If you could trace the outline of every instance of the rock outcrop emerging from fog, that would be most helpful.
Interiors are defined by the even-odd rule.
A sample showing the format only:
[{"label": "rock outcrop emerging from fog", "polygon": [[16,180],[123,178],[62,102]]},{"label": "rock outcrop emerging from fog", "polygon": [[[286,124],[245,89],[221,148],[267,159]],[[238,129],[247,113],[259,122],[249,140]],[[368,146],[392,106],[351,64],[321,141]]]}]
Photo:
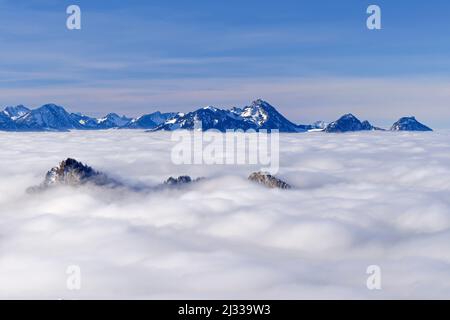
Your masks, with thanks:
[{"label": "rock outcrop emerging from fog", "polygon": [[91,167],[84,164],[72,158],[68,158],[60,163],[59,166],[55,167],[48,171],[42,184],[37,187],[33,187],[27,190],[30,192],[44,190],[51,187],[64,185],[74,187],[90,183],[94,185],[116,187],[121,185],[120,183],[110,178],[105,174],[95,170]]},{"label": "rock outcrop emerging from fog", "polygon": [[[27,192],[36,192],[45,190],[52,187],[61,186],[67,186],[76,187],[88,184],[99,186],[111,187],[113,188],[123,186],[123,184],[115,180],[110,178],[105,174],[95,170],[91,167],[71,158],[67,158],[57,166],[48,171],[43,182],[38,186],[29,188]],[[293,188],[289,184],[266,172],[254,172],[247,179],[251,181],[265,186],[269,188],[288,189]],[[175,178],[170,177],[160,185],[155,187],[148,187],[138,188],[135,190],[143,190],[154,191],[166,188],[181,187],[203,180],[205,178],[198,178],[194,179],[186,175]]]},{"label": "rock outcrop emerging from fog", "polygon": [[253,172],[248,178],[248,180],[258,183],[265,186],[269,188],[290,189],[292,188],[289,184],[273,176],[266,172]]},{"label": "rock outcrop emerging from fog", "polygon": [[178,178],[170,177],[162,184],[165,186],[172,186],[170,187],[176,186],[180,186],[188,184],[197,182],[204,179],[205,178],[199,178],[193,179],[189,176],[179,176]]},{"label": "rock outcrop emerging from fog", "polygon": [[170,177],[159,186],[127,186],[118,181],[111,178],[101,172],[95,170],[91,167],[71,158],[68,158],[60,163],[59,166],[55,167],[48,171],[43,182],[38,186],[29,188],[27,192],[39,192],[55,186],[67,186],[76,187],[88,184],[105,187],[115,188],[116,187],[123,187],[139,191],[155,191],[166,188],[179,187],[200,181],[205,178],[198,178],[194,179],[189,176]]}]

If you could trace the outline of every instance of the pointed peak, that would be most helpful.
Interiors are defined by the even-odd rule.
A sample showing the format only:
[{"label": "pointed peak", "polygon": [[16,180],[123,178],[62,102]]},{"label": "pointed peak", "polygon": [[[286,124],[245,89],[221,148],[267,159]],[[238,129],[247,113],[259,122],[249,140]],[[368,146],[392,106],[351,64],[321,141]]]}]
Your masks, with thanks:
[{"label": "pointed peak", "polygon": [[254,113],[264,111],[262,112],[271,113],[278,113],[278,112],[275,107],[274,107],[266,101],[265,101],[261,99],[256,99],[258,100],[253,101],[251,105],[244,108],[243,111],[247,113]]},{"label": "pointed peak", "polygon": [[272,107],[268,102],[262,99],[257,99],[253,101],[251,105],[253,107]]},{"label": "pointed peak", "polygon": [[344,115],[340,118],[343,119],[358,119],[356,116],[351,113],[348,113]]}]

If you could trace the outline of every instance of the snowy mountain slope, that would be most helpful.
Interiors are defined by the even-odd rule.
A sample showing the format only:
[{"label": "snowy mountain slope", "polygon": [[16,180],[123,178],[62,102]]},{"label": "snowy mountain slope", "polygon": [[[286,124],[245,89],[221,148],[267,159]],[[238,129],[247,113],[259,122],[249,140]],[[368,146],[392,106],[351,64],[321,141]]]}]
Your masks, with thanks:
[{"label": "snowy mountain slope", "polygon": [[271,105],[264,100],[258,99],[249,106],[245,107],[239,115],[244,119],[248,121],[252,122],[256,125],[257,129],[276,129],[282,132],[302,132],[307,130],[303,126],[299,126],[291,122],[287,119],[281,114]]},{"label": "snowy mountain slope", "polygon": [[213,129],[223,132],[230,129],[238,130],[237,129],[245,130],[252,129],[256,129],[256,126],[252,123],[241,118],[237,115],[230,111],[219,109],[212,107],[206,107],[185,114],[181,113],[170,119],[157,127],[152,131],[157,131],[161,130],[170,131],[181,129],[189,130],[202,129],[203,131]]},{"label": "snowy mountain slope", "polygon": [[98,126],[97,119],[84,115],[80,113],[74,113],[70,114],[70,116],[72,119],[80,125],[80,128],[85,129],[89,129],[93,130],[98,129]]},{"label": "snowy mountain slope", "polygon": [[20,117],[26,114],[31,111],[31,110],[26,107],[22,105],[17,105],[19,106],[9,106],[4,109],[3,113],[7,115],[10,119],[14,121],[16,120]]},{"label": "snowy mountain slope", "polygon": [[31,131],[63,131],[71,129],[83,129],[82,125],[74,119],[71,116],[63,107],[52,104],[47,104],[39,108],[31,111],[15,120],[18,130]]}]

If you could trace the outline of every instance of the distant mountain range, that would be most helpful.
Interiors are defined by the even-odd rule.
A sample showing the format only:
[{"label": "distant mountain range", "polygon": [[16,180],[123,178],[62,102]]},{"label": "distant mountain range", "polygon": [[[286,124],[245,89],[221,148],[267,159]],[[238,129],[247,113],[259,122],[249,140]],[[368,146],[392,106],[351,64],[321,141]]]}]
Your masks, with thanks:
[{"label": "distant mountain range", "polygon": [[[367,121],[361,121],[351,114],[347,114],[335,121],[328,124],[322,121],[318,121],[310,125],[294,124],[277,111],[275,107],[260,99],[255,101],[251,105],[241,108],[221,109],[210,106],[187,113],[166,113],[156,112],[136,118],[131,118],[111,113],[102,118],[94,118],[78,113],[69,113],[63,107],[52,104],[47,104],[32,110],[22,105],[6,108],[0,112],[0,131],[59,131],[82,130],[129,129],[145,129],[151,131],[171,131],[180,129],[191,130],[199,129],[204,130],[214,129],[224,132],[228,130],[277,130],[281,132],[291,133],[313,131],[322,131],[332,133],[360,131],[384,130],[373,126]],[[405,117],[396,122],[390,130],[395,131],[431,131],[431,129],[417,121],[414,117]]]}]

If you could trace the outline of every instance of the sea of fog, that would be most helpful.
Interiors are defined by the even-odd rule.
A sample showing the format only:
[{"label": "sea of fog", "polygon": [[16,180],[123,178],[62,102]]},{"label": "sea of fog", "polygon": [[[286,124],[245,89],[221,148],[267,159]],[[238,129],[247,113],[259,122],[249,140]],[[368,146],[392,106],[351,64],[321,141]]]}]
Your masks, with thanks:
[{"label": "sea of fog", "polygon": [[[86,299],[103,298],[148,299],[249,298],[253,299],[348,298],[450,298],[450,132],[420,133],[371,132],[350,134],[331,134],[317,133],[280,135],[280,169],[277,176],[294,186],[293,190],[272,190],[249,182],[246,178],[254,168],[228,165],[175,165],[171,159],[172,142],[170,133],[148,133],[141,131],[112,130],[107,131],[56,133],[0,133],[0,298]],[[27,194],[26,189],[43,181],[46,172],[67,157],[73,157],[131,185],[156,186],[169,177],[185,174],[207,179],[183,188],[143,192],[124,188],[112,189],[88,186],[78,188],[58,187],[39,194]],[[381,274],[381,290],[369,290],[366,283],[369,276],[366,272],[370,265],[380,266]],[[78,266],[81,273],[80,290],[68,290],[68,266]]]}]

